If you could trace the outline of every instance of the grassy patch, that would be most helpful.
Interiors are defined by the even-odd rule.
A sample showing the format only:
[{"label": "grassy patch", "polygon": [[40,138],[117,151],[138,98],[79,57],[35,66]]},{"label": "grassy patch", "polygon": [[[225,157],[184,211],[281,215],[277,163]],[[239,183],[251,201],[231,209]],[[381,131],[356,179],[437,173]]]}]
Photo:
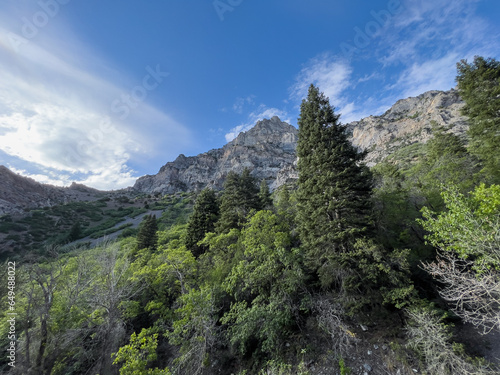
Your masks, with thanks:
[{"label": "grassy patch", "polygon": [[91,238],[95,239],[103,237],[111,234],[124,229],[131,227],[134,224],[130,223],[127,223],[120,226],[111,228],[106,230],[102,230],[97,232],[94,232],[91,236]]},{"label": "grassy patch", "polygon": [[116,226],[119,223],[124,220],[124,219],[120,217],[118,218],[109,218],[104,221],[101,223],[95,226],[91,227],[84,231],[83,237],[90,236],[94,239],[93,235],[98,233],[99,232],[103,232],[111,228]]}]

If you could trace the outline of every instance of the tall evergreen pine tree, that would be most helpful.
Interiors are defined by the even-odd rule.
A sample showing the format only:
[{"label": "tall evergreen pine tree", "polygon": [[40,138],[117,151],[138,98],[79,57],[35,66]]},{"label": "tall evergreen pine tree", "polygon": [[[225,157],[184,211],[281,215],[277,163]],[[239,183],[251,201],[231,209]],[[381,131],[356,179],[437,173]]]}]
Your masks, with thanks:
[{"label": "tall evergreen pine tree", "polygon": [[215,231],[215,223],[217,222],[219,214],[219,209],[218,200],[215,193],[212,189],[206,188],[200,192],[194,205],[193,212],[189,219],[185,244],[187,249],[191,251],[196,258],[207,250],[207,246],[198,245],[198,242],[204,238],[206,233]]},{"label": "tall evergreen pine tree", "polygon": [[500,68],[500,61],[476,56],[473,63],[469,64],[466,60],[461,60],[457,65],[457,80],[459,92],[466,104],[463,110],[464,114],[470,117],[471,124],[468,132],[471,138],[471,149],[482,161],[487,178],[494,183],[500,183]]},{"label": "tall evergreen pine tree", "polygon": [[273,203],[271,198],[271,194],[268,186],[265,180],[264,179],[261,181],[259,193],[258,195],[261,209],[269,209],[272,207]]},{"label": "tall evergreen pine tree", "polygon": [[231,170],[226,177],[224,184],[224,190],[221,198],[220,213],[220,217],[216,224],[216,232],[221,233],[227,232],[232,228],[237,228],[240,219],[238,209],[240,198],[239,175]]},{"label": "tall evergreen pine tree", "polygon": [[361,163],[364,155],[359,153],[349,141],[345,127],[339,123],[339,115],[335,114],[329,100],[312,84],[309,89],[308,98],[302,101],[299,120],[299,135],[297,148],[299,177],[297,194],[298,208],[297,216],[299,233],[302,245],[306,252],[306,265],[314,272],[318,272],[322,283],[326,284],[321,275],[334,269],[340,268],[341,259],[350,249],[355,239],[364,234],[370,225],[372,180],[371,172]]},{"label": "tall evergreen pine tree", "polygon": [[259,197],[259,190],[256,179],[250,175],[250,170],[247,168],[245,168],[242,173],[240,177],[240,202],[243,213],[245,218],[252,209],[259,210],[261,209],[261,203]]}]

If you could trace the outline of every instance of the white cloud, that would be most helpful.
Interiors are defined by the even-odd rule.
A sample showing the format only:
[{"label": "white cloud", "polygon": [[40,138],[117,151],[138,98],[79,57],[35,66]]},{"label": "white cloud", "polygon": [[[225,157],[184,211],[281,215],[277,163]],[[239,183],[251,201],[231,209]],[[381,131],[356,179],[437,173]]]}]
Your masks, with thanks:
[{"label": "white cloud", "polygon": [[311,84],[315,84],[330,100],[333,105],[337,106],[344,101],[343,94],[346,89],[350,87],[351,83],[352,67],[344,60],[342,60],[328,54],[322,54],[310,60],[300,72],[296,78],[296,82],[291,88],[291,97],[300,100],[307,96],[308,89]]},{"label": "white cloud", "polygon": [[377,79],[381,79],[383,78],[381,74],[379,72],[375,71],[369,75],[367,74],[357,80],[357,83],[362,83],[367,82],[371,80]]},{"label": "white cloud", "polygon": [[40,183],[53,185],[56,186],[66,186],[72,183],[68,178],[68,176],[62,175],[52,175],[48,170],[44,170],[44,173],[31,173],[23,169],[18,169],[8,164],[8,168],[13,172],[25,177],[31,178]]},{"label": "white cloud", "polygon": [[[355,100],[345,100],[349,95],[354,96],[353,87],[348,87],[338,96],[340,99],[337,105],[341,109],[343,123],[371,114],[378,114],[399,99],[418,95],[430,90],[447,90],[455,86],[456,63],[465,58],[471,60],[474,55],[498,56],[499,36],[497,31],[476,13],[477,0],[459,0],[452,2],[445,0],[404,0],[400,12],[392,18],[358,61],[351,62],[351,64],[362,63],[367,59],[379,62],[362,77],[357,79],[357,84],[380,78],[382,86],[368,98],[360,91]],[[350,107],[350,102],[357,103]],[[366,63],[363,68],[371,65]],[[362,113],[358,110],[362,107]],[[352,75],[356,75],[355,70]]]},{"label": "white cloud", "polygon": [[395,95],[401,98],[418,95],[430,90],[447,90],[455,86],[456,63],[464,58],[471,59],[474,55],[493,56],[498,53],[498,36],[491,32],[490,25],[476,13],[477,0],[459,0],[451,2],[444,0],[421,0],[417,2],[405,1],[401,11],[387,30],[385,37],[381,38],[376,48],[376,53],[384,68],[398,71],[393,76],[391,82],[385,87],[388,92],[385,96]]},{"label": "white cloud", "polygon": [[291,88],[291,98],[297,100],[301,100],[306,97],[310,84],[316,85],[329,99],[331,105],[335,107],[335,111],[341,115],[341,122],[346,123],[358,120],[363,117],[368,115],[366,106],[360,111],[356,104],[349,97],[351,90],[359,83],[376,77],[375,73],[360,79],[353,78],[353,68],[347,61],[325,53],[318,56],[310,60],[297,76],[295,84]]},{"label": "white cloud", "polygon": [[[14,159],[18,158],[37,166],[58,172],[49,178],[32,172],[24,166],[24,175],[33,175],[40,181],[64,186],[74,180],[99,189],[118,189],[133,184],[135,172],[128,166],[135,157],[152,154],[166,148],[177,150],[190,141],[188,130],[165,113],[147,104],[147,95],[158,86],[167,75],[159,65],[145,68],[136,81],[117,74],[102,61],[75,40],[64,40],[65,30],[58,30],[57,38],[52,39],[48,33],[17,46],[12,44],[12,29],[0,28],[0,67],[2,78],[0,82],[0,149]],[[130,85],[126,90],[119,86],[128,81]],[[152,77],[144,83],[144,79],[148,74]],[[103,67],[95,71],[96,66]]]},{"label": "white cloud", "polygon": [[392,87],[397,87],[402,93],[403,97],[417,96],[427,91],[434,90],[448,90],[453,87],[452,83],[456,74],[455,66],[460,57],[456,52],[450,52],[449,54],[441,58],[434,60],[428,60],[422,63],[415,63],[406,69],[401,73],[397,82]]},{"label": "white cloud", "polygon": [[451,2],[444,0],[421,0],[417,2],[407,0],[403,4],[402,9],[381,39],[377,47],[381,62],[386,66],[397,65],[401,64],[406,65],[428,61],[436,61],[455,52],[461,59],[471,54],[484,54],[488,55],[498,47],[497,35],[492,35],[487,22],[477,15],[476,10],[477,0],[459,0]]},{"label": "white cloud", "polygon": [[269,108],[262,104],[255,110],[248,115],[248,121],[233,128],[229,132],[225,134],[225,138],[228,143],[238,136],[239,133],[248,131],[259,121],[265,119],[269,119],[277,115],[283,122],[291,123],[291,121],[288,114],[285,110],[281,110],[276,108]]}]

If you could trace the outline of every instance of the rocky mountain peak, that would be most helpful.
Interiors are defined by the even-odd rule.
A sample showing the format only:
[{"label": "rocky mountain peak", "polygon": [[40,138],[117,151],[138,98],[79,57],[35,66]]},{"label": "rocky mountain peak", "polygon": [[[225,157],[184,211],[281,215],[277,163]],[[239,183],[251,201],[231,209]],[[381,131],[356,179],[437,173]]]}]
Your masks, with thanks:
[{"label": "rocky mountain peak", "polygon": [[260,144],[272,144],[285,150],[290,151],[295,150],[298,133],[297,129],[288,123],[281,121],[278,116],[275,116],[270,119],[264,119],[257,122],[256,125],[246,132],[241,133],[228,145],[241,146],[254,146]]},{"label": "rocky mountain peak", "polygon": [[274,116],[270,119],[263,119],[258,121],[248,132],[264,135],[275,133],[280,133],[289,131],[293,131],[294,127],[287,123],[282,121],[278,116]]},{"label": "rocky mountain peak", "polygon": [[181,154],[173,162],[169,162],[160,169],[159,173],[153,176],[144,176],[137,180],[134,189],[148,193],[171,193],[181,190],[199,190],[207,186],[217,189],[222,188],[224,180],[229,171],[240,173],[246,168],[250,169],[253,176],[259,180],[265,179],[272,188],[278,186],[289,178],[296,178],[294,174],[286,173],[282,174],[284,179],[278,181],[281,171],[293,166],[296,158],[295,154],[298,132],[296,128],[275,116],[270,119],[259,120],[254,127],[247,131],[241,133],[234,139],[221,148],[212,150],[192,157],[187,157]]},{"label": "rocky mountain peak", "polygon": [[[244,168],[249,168],[252,175],[258,179],[265,179],[272,189],[297,178],[295,150],[298,138],[298,130],[275,116],[270,119],[259,120],[254,127],[247,131],[241,133],[233,140],[220,149],[215,149],[193,157],[180,156],[173,162],[168,163],[162,167],[157,175],[141,177],[133,187],[137,190],[148,193],[171,193],[181,190],[198,190],[207,186],[218,189],[222,188],[225,177],[229,171],[242,172]],[[437,127],[443,127],[458,135],[464,135],[468,127],[467,118],[461,115],[460,111],[464,104],[455,89],[447,91],[430,91],[418,96],[397,101],[390,109],[380,116],[372,116],[347,124],[347,130],[350,134],[351,143],[360,149],[369,151],[366,159],[367,165],[374,165],[399,148],[418,142],[425,143],[432,137],[432,131]]]}]

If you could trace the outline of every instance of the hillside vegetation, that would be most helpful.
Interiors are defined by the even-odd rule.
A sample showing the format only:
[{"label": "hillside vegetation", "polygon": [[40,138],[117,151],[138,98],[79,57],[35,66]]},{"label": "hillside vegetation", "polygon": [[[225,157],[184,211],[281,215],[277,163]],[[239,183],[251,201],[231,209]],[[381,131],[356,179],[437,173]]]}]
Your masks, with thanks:
[{"label": "hillside vegetation", "polygon": [[[489,348],[477,344],[479,334],[500,332],[500,164],[498,158],[500,106],[500,62],[476,57],[473,63],[459,62],[457,81],[471,123],[467,140],[436,126],[432,140],[402,147],[371,169],[363,164],[363,156],[349,141],[349,135],[326,97],[312,84],[301,108],[297,149],[299,180],[270,193],[267,183],[255,180],[247,168],[242,173],[228,172],[222,192],[206,189],[197,193],[141,198],[140,203],[126,198],[65,205],[34,211],[26,219],[1,218],[0,231],[19,231],[18,237],[9,239],[18,247],[33,250],[28,254],[4,261],[5,281],[9,262],[16,262],[15,286],[3,282],[0,296],[4,307],[15,299],[17,349],[14,368],[2,357],[0,367],[7,374],[123,374],[274,374],[499,374],[499,362],[481,357]],[[120,238],[92,247],[75,244],[74,240],[103,236],[120,229]],[[6,307],[0,321],[0,345],[8,349],[10,327]],[[124,218],[147,213],[137,229],[121,226]],[[56,220],[64,221],[63,232],[55,232]],[[480,332],[464,338],[467,326]],[[164,211],[160,218],[148,213],[156,209]],[[500,348],[500,342],[490,342],[490,348]]]}]

